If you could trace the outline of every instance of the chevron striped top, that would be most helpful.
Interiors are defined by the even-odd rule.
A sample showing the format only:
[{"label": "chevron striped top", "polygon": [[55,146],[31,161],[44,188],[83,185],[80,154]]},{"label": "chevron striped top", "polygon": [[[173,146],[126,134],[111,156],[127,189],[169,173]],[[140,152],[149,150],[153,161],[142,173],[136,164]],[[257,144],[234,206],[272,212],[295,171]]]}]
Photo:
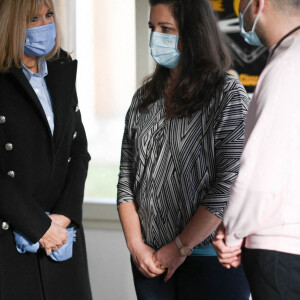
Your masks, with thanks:
[{"label": "chevron striped top", "polygon": [[[147,112],[141,112],[138,107],[141,100],[141,90],[137,90],[126,116],[118,186],[118,205],[131,201],[135,201],[137,205],[144,242],[156,250],[172,241],[182,231],[200,205],[222,219],[224,209],[228,200],[230,187],[237,175],[239,168],[239,160],[243,149],[245,121],[249,100],[247,93],[241,83],[228,74],[221,95],[204,108],[185,118],[172,118],[167,120],[163,98],[150,105]],[[209,245],[213,237],[213,232],[209,237],[200,243],[197,247]]]}]

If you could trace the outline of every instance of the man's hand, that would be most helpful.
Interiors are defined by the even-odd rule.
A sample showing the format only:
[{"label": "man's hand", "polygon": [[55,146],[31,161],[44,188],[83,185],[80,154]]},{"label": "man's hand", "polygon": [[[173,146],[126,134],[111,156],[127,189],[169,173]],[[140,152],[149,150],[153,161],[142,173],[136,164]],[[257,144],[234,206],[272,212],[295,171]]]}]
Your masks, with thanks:
[{"label": "man's hand", "polygon": [[237,268],[241,263],[241,251],[242,243],[239,245],[235,247],[230,247],[225,244],[225,230],[222,224],[218,227],[213,243],[213,247],[217,253],[219,262],[226,268],[229,269],[232,267]]},{"label": "man's hand", "polygon": [[48,230],[40,240],[40,243],[45,250],[48,256],[49,255],[51,254],[52,250],[57,251],[59,247],[60,247],[67,242],[68,234],[67,235],[67,230],[59,225],[53,222],[52,222],[50,227]]}]

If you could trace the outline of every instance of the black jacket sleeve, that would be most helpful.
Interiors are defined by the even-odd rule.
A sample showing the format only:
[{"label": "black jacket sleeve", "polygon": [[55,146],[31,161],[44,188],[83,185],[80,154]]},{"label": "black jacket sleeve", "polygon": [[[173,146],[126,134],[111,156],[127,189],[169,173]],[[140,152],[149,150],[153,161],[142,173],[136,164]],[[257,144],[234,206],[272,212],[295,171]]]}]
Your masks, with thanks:
[{"label": "black jacket sleeve", "polygon": [[14,178],[10,178],[5,176],[6,175],[1,175],[0,182],[0,214],[3,219],[11,224],[15,228],[22,230],[22,233],[27,237],[34,243],[38,241],[45,233],[49,228],[51,224],[51,220],[45,213],[38,203],[33,201],[25,196],[22,192],[17,189],[14,183]]}]

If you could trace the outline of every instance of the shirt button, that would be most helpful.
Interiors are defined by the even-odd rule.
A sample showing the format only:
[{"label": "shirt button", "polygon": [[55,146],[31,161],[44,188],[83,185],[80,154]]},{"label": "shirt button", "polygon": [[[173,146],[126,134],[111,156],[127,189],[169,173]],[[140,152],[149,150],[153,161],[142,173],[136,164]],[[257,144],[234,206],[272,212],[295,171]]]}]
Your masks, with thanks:
[{"label": "shirt button", "polygon": [[15,172],[14,171],[10,171],[6,174],[9,176],[13,178],[15,177]]},{"label": "shirt button", "polygon": [[4,116],[0,116],[0,124],[2,124],[6,122],[6,117]]},{"label": "shirt button", "polygon": [[79,110],[79,106],[77,105],[75,109],[75,113],[76,112]]},{"label": "shirt button", "polygon": [[8,230],[9,228],[9,224],[7,222],[3,222],[2,225],[2,229],[4,230]]},{"label": "shirt button", "polygon": [[8,143],[5,145],[5,149],[8,151],[12,150],[13,149],[13,145],[10,143]]},{"label": "shirt button", "polygon": [[50,121],[51,119],[51,117],[49,116],[47,116],[47,120]]},{"label": "shirt button", "polygon": [[77,132],[74,132],[73,137],[74,140],[77,136]]}]

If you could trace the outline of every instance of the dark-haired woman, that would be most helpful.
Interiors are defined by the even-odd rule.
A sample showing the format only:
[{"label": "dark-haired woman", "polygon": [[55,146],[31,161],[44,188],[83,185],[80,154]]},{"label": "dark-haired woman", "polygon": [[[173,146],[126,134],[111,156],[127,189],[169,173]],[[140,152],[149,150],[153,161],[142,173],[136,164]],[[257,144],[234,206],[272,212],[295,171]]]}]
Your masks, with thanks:
[{"label": "dark-haired woman", "polygon": [[213,13],[208,0],[150,0],[151,9],[149,25],[151,31],[150,44],[152,56],[157,63],[155,72],[136,93],[127,114],[123,143],[118,188],[118,209],[128,247],[131,253],[134,281],[138,299],[153,299],[157,300],[180,299],[188,300],[203,299],[224,300],[228,299],[245,300],[249,299],[249,289],[242,268],[228,270],[220,266],[211,244],[215,230],[221,221],[228,198],[230,187],[237,175],[239,167],[239,161],[243,146],[245,120],[249,99],[241,83],[225,73],[230,64],[229,56],[220,36]]}]

